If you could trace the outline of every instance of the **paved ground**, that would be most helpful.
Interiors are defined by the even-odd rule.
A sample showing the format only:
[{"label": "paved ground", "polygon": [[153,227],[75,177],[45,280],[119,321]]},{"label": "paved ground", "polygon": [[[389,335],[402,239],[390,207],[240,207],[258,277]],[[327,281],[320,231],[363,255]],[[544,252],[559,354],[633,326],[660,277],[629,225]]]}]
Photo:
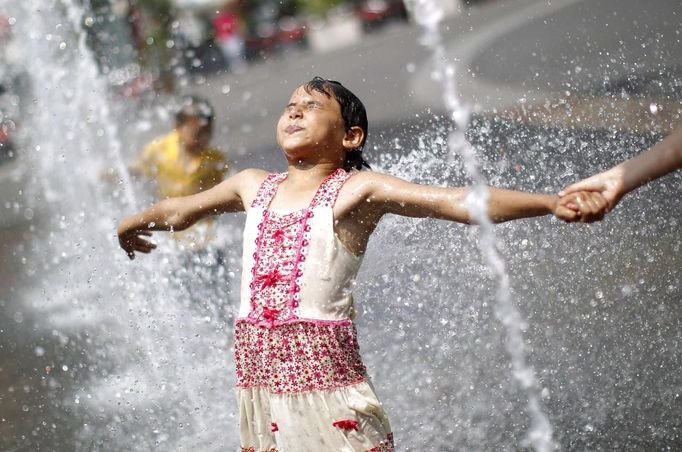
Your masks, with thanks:
[{"label": "paved ground", "polygon": [[[643,15],[641,3],[629,0],[501,1],[486,1],[443,24],[447,55],[458,62],[458,85],[463,99],[479,107],[474,139],[484,151],[484,170],[497,182],[537,190],[552,189],[647,146],[680,115],[679,92],[679,2],[664,0],[649,3]],[[564,278],[561,265],[532,268],[540,258],[565,263],[567,256],[575,260],[582,233],[561,230],[550,235],[533,223],[505,231],[518,240],[505,241],[516,258],[510,269],[526,299],[531,324],[543,326],[531,339],[541,350],[546,340],[552,353],[536,355],[554,395],[553,418],[565,449],[630,448],[640,440],[658,450],[679,440],[674,431],[680,427],[676,409],[650,393],[672,391],[671,386],[657,383],[659,374],[675,378],[675,348],[667,349],[672,359],[655,364],[656,352],[679,342],[674,299],[679,293],[679,274],[669,268],[680,263],[672,250],[679,250],[679,195],[679,178],[668,178],[644,194],[643,202],[622,205],[629,218],[588,231],[592,246],[581,262],[593,270],[576,278],[586,285],[584,291],[555,280]],[[288,53],[279,59],[255,65],[243,76],[214,74],[184,91],[206,95],[215,103],[220,123],[215,141],[229,149],[238,167],[255,166],[278,168],[283,164],[274,142],[274,124],[292,89],[316,74],[343,81],[365,101],[370,117],[369,160],[390,149],[406,157],[403,164],[421,168],[419,141],[433,139],[444,127],[440,89],[431,81],[428,52],[418,43],[420,31],[412,25],[396,24],[365,38],[358,46],[326,54]],[[41,319],[12,306],[13,292],[32,285],[24,274],[18,246],[28,246],[25,211],[9,214],[22,178],[17,177],[9,184],[6,166],[0,176],[0,206],[4,219],[15,216],[14,226],[0,230],[0,306],[4,353],[0,387],[13,387],[3,400],[12,400],[9,417],[26,420],[26,425],[0,424],[6,438],[32,437],[32,411],[76,429],[65,414],[48,412],[52,400],[39,389],[46,383],[33,371],[44,364],[36,355],[33,341]],[[398,278],[392,293],[371,269],[365,269],[365,295],[397,297],[415,281]],[[627,311],[624,306],[603,306],[593,293],[604,284],[605,299],[627,302],[626,293],[658,294],[654,301],[642,294],[635,304],[650,306],[651,311]],[[423,421],[414,410],[395,422],[404,442],[419,442],[405,436]],[[39,339],[45,355],[64,353],[63,336],[46,334]],[[369,356],[380,381],[391,381],[394,360]],[[405,225],[377,238],[374,245],[388,250],[410,227]],[[422,248],[410,250],[447,275],[445,258]],[[395,409],[406,406],[401,389],[383,387]],[[456,394],[467,373],[454,385],[433,373],[444,394]],[[367,330],[390,309],[380,306],[367,313]],[[426,230],[437,242],[453,233],[422,224],[419,234]],[[567,343],[574,363],[553,362],[554,355]],[[68,445],[71,429],[60,433],[35,433]],[[470,337],[459,338],[467,352],[487,352]],[[380,348],[393,338],[370,333],[367,340]],[[545,299],[533,291],[551,293],[556,304],[536,309]],[[628,262],[614,275],[607,266],[615,259]],[[614,350],[622,355],[617,371],[607,359]],[[409,373],[399,383],[429,385]],[[661,215],[655,203],[663,199],[673,215]],[[528,239],[552,245],[514,248]],[[487,444],[485,439],[460,438],[460,444]],[[399,320],[410,326],[408,310],[398,310]],[[439,297],[432,292],[448,285],[435,284],[423,298]],[[574,298],[601,304],[576,307]],[[382,269],[381,252],[369,257]],[[508,120],[486,123],[494,113]],[[423,309],[443,309],[446,300]],[[425,312],[424,318],[436,318],[440,312]],[[420,339],[418,324],[409,333]],[[499,365],[502,370],[507,362],[502,352]],[[378,288],[372,290],[372,278],[380,280]],[[463,411],[461,419],[468,421],[473,415]],[[460,425],[463,435],[476,432]],[[475,367],[478,357],[463,362]],[[606,433],[592,433],[595,424]],[[639,405],[641,416],[630,416]],[[401,170],[394,155],[393,169]],[[536,279],[548,283],[536,288]],[[422,354],[408,348],[416,359]],[[472,286],[464,293],[479,293]],[[21,379],[24,389],[12,383]],[[483,393],[496,390],[493,383]],[[509,431],[524,430],[516,424]],[[638,133],[622,134],[623,128]],[[674,394],[667,403],[676,404]],[[565,373],[566,379],[551,375]],[[644,331],[640,337],[630,331]]]}]

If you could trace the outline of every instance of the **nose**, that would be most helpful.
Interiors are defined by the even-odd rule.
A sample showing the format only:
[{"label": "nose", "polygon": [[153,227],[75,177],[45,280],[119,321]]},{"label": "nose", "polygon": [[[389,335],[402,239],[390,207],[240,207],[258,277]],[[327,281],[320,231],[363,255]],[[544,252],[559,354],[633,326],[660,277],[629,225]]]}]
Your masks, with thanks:
[{"label": "nose", "polygon": [[302,115],[302,111],[300,107],[296,106],[291,106],[289,110],[289,118],[293,119],[296,118],[300,118]]}]

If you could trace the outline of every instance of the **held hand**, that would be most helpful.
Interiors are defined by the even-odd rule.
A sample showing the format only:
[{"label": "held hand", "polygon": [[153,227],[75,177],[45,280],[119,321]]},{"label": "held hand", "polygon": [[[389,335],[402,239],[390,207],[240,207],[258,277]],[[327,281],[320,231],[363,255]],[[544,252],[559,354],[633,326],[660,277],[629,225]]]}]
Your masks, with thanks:
[{"label": "held hand", "polygon": [[123,232],[118,235],[120,245],[132,261],[135,257],[135,252],[139,252],[147,254],[157,247],[155,245],[141,236],[150,236],[153,234],[149,231],[131,231],[129,232]]},{"label": "held hand", "polygon": [[591,191],[579,191],[562,196],[557,203],[560,208],[573,212],[573,218],[569,215],[563,217],[555,212],[555,215],[567,222],[574,222],[579,221],[585,223],[589,223],[601,220],[608,211],[609,207],[608,201],[599,192]]},{"label": "held hand", "polygon": [[559,196],[566,196],[581,191],[586,191],[599,193],[606,201],[608,205],[605,213],[612,210],[624,195],[623,188],[622,176],[619,168],[615,167],[604,172],[600,173],[568,186],[559,192]]},{"label": "held hand", "polygon": [[557,197],[554,202],[551,209],[554,216],[566,222],[571,222],[580,221],[579,212],[577,206],[572,206],[566,205],[569,203],[562,203],[562,198]]}]

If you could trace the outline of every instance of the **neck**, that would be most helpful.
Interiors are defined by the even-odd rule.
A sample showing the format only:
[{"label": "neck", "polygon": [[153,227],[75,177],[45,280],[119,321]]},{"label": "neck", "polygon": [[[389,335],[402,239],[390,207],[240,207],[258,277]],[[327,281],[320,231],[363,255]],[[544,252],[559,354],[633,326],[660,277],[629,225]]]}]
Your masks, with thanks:
[{"label": "neck", "polygon": [[317,186],[323,180],[341,166],[337,163],[333,162],[327,162],[312,164],[302,161],[298,161],[296,162],[289,162],[287,180],[295,185],[306,185]]}]

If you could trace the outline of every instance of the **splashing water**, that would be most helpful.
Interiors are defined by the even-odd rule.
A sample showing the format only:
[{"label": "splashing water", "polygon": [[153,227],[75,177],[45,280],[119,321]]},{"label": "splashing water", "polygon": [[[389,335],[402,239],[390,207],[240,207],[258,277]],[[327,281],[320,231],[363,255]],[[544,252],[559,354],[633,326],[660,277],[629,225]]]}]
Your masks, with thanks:
[{"label": "splashing water", "polygon": [[480,170],[474,149],[465,136],[470,117],[470,109],[460,103],[456,88],[455,77],[456,67],[447,61],[445,50],[438,27],[444,16],[442,8],[433,0],[411,0],[410,4],[416,21],[423,29],[422,43],[432,50],[435,67],[432,79],[441,82],[446,108],[455,126],[449,136],[448,145],[452,155],[457,152],[462,157],[467,174],[472,181],[471,190],[465,202],[475,222],[480,225],[480,248],[485,260],[497,283],[496,296],[496,313],[507,330],[506,347],[511,357],[513,376],[527,394],[529,412],[532,417],[532,423],[528,435],[528,441],[535,450],[542,452],[553,450],[556,446],[552,438],[552,427],[542,407],[539,386],[532,368],[526,361],[523,333],[526,324],[512,302],[509,277],[503,260],[497,250],[494,226],[487,213],[487,204],[489,197],[486,181]]},{"label": "splashing water", "polygon": [[[224,431],[223,442],[237,435],[224,426],[231,415],[220,395],[229,393],[229,379],[223,379],[226,320],[227,284],[201,291],[188,288],[184,282],[190,270],[195,281],[216,276],[229,280],[223,269],[210,268],[201,255],[187,255],[167,237],[158,238],[162,249],[155,259],[126,264],[118,255],[115,232],[116,218],[136,210],[135,197],[121,153],[121,135],[106,79],[100,75],[81,26],[85,13],[74,1],[27,1],[2,8],[13,12],[13,34],[21,38],[25,56],[23,63],[30,75],[33,104],[30,113],[30,152],[20,156],[29,178],[26,200],[40,216],[36,215],[30,249],[26,251],[27,275],[35,281],[23,293],[22,322],[37,322],[35,355],[46,363],[44,374],[48,404],[40,414],[52,422],[33,429],[34,435],[24,436],[23,447],[35,448],[56,436],[71,450],[74,444],[84,449],[114,444],[121,450],[179,449],[188,444],[225,448],[219,440],[213,441],[201,435],[207,432]],[[203,394],[225,384],[225,390],[211,397],[217,403],[209,405]],[[102,178],[112,167],[119,180],[110,183]],[[48,337],[58,337],[62,349],[53,349]]]},{"label": "splashing water", "polygon": [[[79,2],[0,0],[0,8],[11,13],[33,84],[29,119],[30,143],[16,159],[25,170],[26,204],[37,204],[14,262],[26,285],[0,292],[0,395],[3,399],[0,444],[2,450],[181,450],[220,451],[238,448],[230,340],[240,250],[239,229],[225,223],[226,238],[215,244],[227,254],[227,266],[208,265],[201,256],[188,256],[162,236],[156,254],[128,262],[115,243],[115,218],[131,212],[129,183],[103,184],[98,175],[112,166],[124,177],[118,153],[134,152],[150,137],[138,137],[137,118],[109,92],[82,38]],[[534,327],[526,332],[530,355],[548,392],[542,394],[561,446],[577,450],[661,450],[679,443],[682,330],[680,310],[680,177],[675,176],[625,200],[604,225],[548,227],[546,220],[499,224],[499,248],[510,257],[505,264],[515,279],[506,282]],[[391,419],[401,450],[517,450],[528,427],[528,395],[518,392],[513,379],[523,376],[535,395],[534,376],[517,373],[503,346],[505,333],[487,305],[501,285],[479,283],[490,272],[480,260],[476,230],[427,219],[385,218],[370,243],[357,283],[358,325],[363,356]],[[576,178],[649,146],[656,137],[599,132],[559,132],[475,119],[469,130],[474,145],[494,150],[480,156],[482,169],[494,184],[507,183],[539,191]],[[465,176],[450,147],[473,149],[428,114],[412,120],[407,113],[396,123],[372,128],[372,167],[418,182],[460,185]],[[251,73],[247,80],[230,81],[232,94],[259,93],[286,101],[287,91],[269,90]],[[448,120],[464,131],[469,120],[461,106],[449,108]],[[271,118],[243,115],[255,131],[272,127]],[[362,89],[372,81],[354,66],[355,79],[343,76]],[[275,65],[277,72],[299,83],[306,75]],[[214,92],[214,98],[226,110],[238,102]],[[433,72],[442,81],[455,74],[453,66]],[[262,167],[262,155],[255,151],[251,164]],[[325,57],[316,55],[308,60],[318,68]],[[662,202],[673,214],[663,216],[657,206]],[[264,69],[264,81],[272,76],[272,65]],[[416,48],[411,28],[404,35]],[[440,16],[427,19],[435,28]],[[447,94],[448,106],[459,99]]]}]

